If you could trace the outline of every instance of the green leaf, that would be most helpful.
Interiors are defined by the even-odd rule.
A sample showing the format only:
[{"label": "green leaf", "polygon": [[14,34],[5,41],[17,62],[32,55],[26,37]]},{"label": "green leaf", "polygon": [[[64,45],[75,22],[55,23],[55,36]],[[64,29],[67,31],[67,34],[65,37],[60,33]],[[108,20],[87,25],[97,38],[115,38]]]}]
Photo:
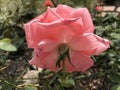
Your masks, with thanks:
[{"label": "green leaf", "polygon": [[56,63],[56,67],[61,67],[60,63],[63,59],[64,57],[62,55],[58,55],[58,57]]},{"label": "green leaf", "polygon": [[95,29],[98,30],[104,31],[106,29],[102,26],[95,26]]},{"label": "green leaf", "polygon": [[67,87],[68,88],[74,86],[75,86],[75,81],[71,78],[69,76],[64,79],[59,79],[59,81],[62,85],[63,87]]},{"label": "green leaf", "polygon": [[69,50],[70,49],[68,49],[66,54],[69,62],[74,68],[74,66],[71,61]]},{"label": "green leaf", "polygon": [[66,80],[66,83],[70,85],[75,86],[75,81],[71,78],[70,78]]},{"label": "green leaf", "polygon": [[15,46],[11,44],[11,40],[9,38],[5,38],[1,40],[0,41],[0,49],[7,51],[17,51],[16,47]]},{"label": "green leaf", "polygon": [[111,90],[120,90],[120,85],[116,85],[114,86],[113,86]]},{"label": "green leaf", "polygon": [[119,23],[115,22],[113,24],[112,22],[112,26],[115,30],[116,29],[118,24]]},{"label": "green leaf", "polygon": [[113,38],[120,40],[120,34],[118,33],[112,33],[109,35]]}]

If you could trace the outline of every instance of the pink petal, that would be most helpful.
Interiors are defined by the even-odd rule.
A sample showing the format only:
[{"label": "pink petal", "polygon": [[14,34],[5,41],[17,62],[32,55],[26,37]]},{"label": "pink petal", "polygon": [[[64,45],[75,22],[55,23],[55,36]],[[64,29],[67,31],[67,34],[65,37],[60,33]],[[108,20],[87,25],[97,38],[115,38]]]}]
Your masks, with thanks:
[{"label": "pink petal", "polygon": [[[71,27],[70,29],[69,26],[66,26],[70,23],[72,23],[76,21],[77,20],[76,18],[68,19],[59,19],[59,20],[48,23],[43,23],[47,20],[50,21],[48,20],[51,16],[52,17],[51,15],[50,17],[46,15],[48,14],[46,12],[42,17],[41,15],[40,21],[38,18],[34,19],[28,23],[24,25],[26,34],[26,36],[29,48],[33,48],[37,47],[38,43],[45,39],[56,39],[61,42],[67,41],[67,40],[71,39],[71,36],[76,32],[72,31]],[[48,12],[49,13],[53,10],[49,9]],[[55,16],[53,12],[52,14],[49,14]],[[57,18],[52,18],[55,19]],[[43,17],[44,15],[44,19]],[[51,18],[50,20],[52,20]]]},{"label": "pink petal", "polygon": [[49,23],[60,19],[61,17],[54,11],[55,10],[49,7],[48,8],[45,14],[44,15],[43,20],[42,18],[41,23]]},{"label": "pink petal", "polygon": [[25,31],[27,43],[29,48],[32,46],[33,46],[34,42],[33,37],[32,39],[33,33],[32,32],[32,28],[30,24],[31,23],[27,23],[25,24],[24,25]]},{"label": "pink petal", "polygon": [[67,23],[66,26],[69,27],[70,30],[76,34],[74,35],[80,35],[84,33],[83,23],[81,18],[77,18],[77,20],[71,23]]},{"label": "pink petal", "polygon": [[40,59],[42,57],[45,57],[45,53],[44,56],[41,55],[41,57],[40,56],[41,51],[39,50],[41,49],[35,48],[34,51],[34,57],[28,62],[31,64],[41,68],[44,67],[42,63],[41,64]]},{"label": "pink petal", "polygon": [[44,40],[40,42],[39,42],[38,46],[41,50],[43,52],[50,52],[58,49],[57,48],[57,47],[59,43],[53,40]]},{"label": "pink petal", "polygon": [[[96,35],[95,34],[95,38],[101,43],[97,43],[99,44],[97,49],[96,50],[94,54],[97,55],[98,55],[102,52],[106,50],[108,48],[110,48],[110,41],[106,39],[104,39]],[[100,44],[101,44],[101,45],[100,46]]]},{"label": "pink petal", "polygon": [[72,49],[80,51],[86,52],[86,54],[90,53],[89,54],[97,55],[101,53],[107,49],[108,47],[109,49],[109,41],[105,39],[100,38],[99,36],[95,35],[92,33],[87,33],[89,34],[85,34],[81,36],[75,37],[69,42],[69,45]]},{"label": "pink petal", "polygon": [[[68,24],[75,22],[77,19],[75,18],[71,18],[73,19],[64,19],[49,23],[36,23],[35,22],[34,27],[36,30],[36,36],[34,37],[36,37],[35,41],[37,42],[39,40],[40,41],[39,37],[40,38],[41,36],[45,37],[41,39],[47,39],[56,40],[58,42],[64,43],[70,40],[72,37],[73,36],[77,33],[75,32],[70,28],[69,28]],[[37,35],[38,34],[40,35]]]},{"label": "pink petal", "polygon": [[[36,24],[37,22],[41,22],[46,14],[48,13],[46,12],[44,13],[43,14],[36,17],[29,22],[24,24],[24,28],[26,36],[27,42],[29,48],[33,48],[35,45],[34,40],[33,36],[34,38],[34,32],[37,31],[33,29],[36,29],[37,25]],[[39,29],[43,28],[41,27],[40,25]],[[35,27],[34,25],[35,22]]]},{"label": "pink petal", "polygon": [[46,28],[40,25],[39,24],[38,22],[35,22],[27,24],[24,26],[28,28],[25,28],[27,39],[27,41],[29,48],[34,48],[38,46],[38,43],[45,39],[49,38],[50,40],[51,38],[51,37],[49,33],[50,33],[50,31],[45,29]]},{"label": "pink petal", "polygon": [[[52,71],[57,71],[61,69],[62,68],[57,68],[56,65],[57,56],[58,56],[56,51],[55,51],[48,53],[40,51],[42,50],[37,49],[35,50],[35,54],[33,58],[33,59],[30,60],[29,63],[36,66],[40,68],[43,68],[48,69]],[[84,54],[83,54],[80,52],[72,50],[73,51],[70,51],[71,58],[73,66],[69,63],[67,59],[66,60],[66,71],[69,72],[79,71],[83,72],[89,68],[93,65],[93,62],[91,58],[90,60],[90,57]]]},{"label": "pink petal", "polygon": [[71,72],[78,71],[83,72],[90,68],[93,64],[94,63],[92,59],[88,56],[84,54],[81,53],[81,52],[73,50],[70,51],[71,59],[73,66],[68,62],[68,59],[66,62],[66,66],[67,66],[66,70],[67,72]]},{"label": "pink petal", "polygon": [[54,52],[48,53],[50,54],[43,59],[45,60],[42,60],[42,64],[45,66],[43,67],[52,71],[56,71],[60,69],[61,68],[57,68],[56,65],[57,58],[58,54],[57,56],[57,51],[52,51]]},{"label": "pink petal", "polygon": [[64,25],[60,25],[59,27],[54,28],[54,30],[51,30],[51,34],[54,39],[57,39],[55,40],[61,43],[65,43],[71,39],[74,35],[74,34],[68,27]]},{"label": "pink petal", "polygon": [[[52,71],[56,71],[60,68],[56,68],[57,52],[56,51],[48,52],[50,53],[46,52],[42,52],[41,49],[39,53],[38,51],[38,54],[36,54],[35,58],[32,59],[29,63],[36,66],[40,68],[43,68],[48,69]],[[38,49],[36,50],[39,51]]]},{"label": "pink petal", "polygon": [[[40,36],[39,39],[43,39],[41,37],[45,36],[47,34],[48,35],[48,33],[45,32],[47,31],[43,30],[42,31],[43,27],[39,25],[38,26],[38,22],[40,22],[43,17],[43,15],[41,15],[37,17],[29,22],[25,24],[24,25],[25,31],[27,42],[29,48],[32,48],[36,46],[36,42],[37,42],[35,39],[35,35],[36,37]],[[41,36],[40,34],[41,32]],[[37,33],[36,34],[36,32],[37,32]]]},{"label": "pink petal", "polygon": [[56,10],[56,14],[57,13],[63,18],[69,18],[69,14],[75,9],[73,8],[72,8],[66,5],[58,5]]},{"label": "pink petal", "polygon": [[74,18],[64,19],[61,18],[61,19],[48,23],[37,22],[35,22],[39,24],[37,25],[40,25],[45,28],[52,28],[57,27],[61,25],[67,25],[73,23],[78,20],[78,18]]},{"label": "pink petal", "polygon": [[[87,8],[80,8],[78,9],[74,9],[72,13],[71,11],[70,17],[73,18],[79,18],[78,22],[77,23],[79,26],[79,22],[83,27],[83,32],[86,33],[90,33],[94,32],[94,28],[93,24],[92,19],[89,12]],[[78,28],[80,27],[78,26],[77,26]],[[82,20],[82,21],[81,22],[81,20]],[[76,26],[75,25],[75,27],[76,27]]]},{"label": "pink petal", "polygon": [[[72,31],[71,28],[68,27],[66,23],[65,25],[66,21],[68,23],[73,23],[71,22],[75,20],[63,20],[65,21],[61,21],[57,23],[54,23],[54,25],[50,23],[46,26],[46,25],[45,23],[41,23],[37,22],[31,23],[26,25],[27,28],[25,29],[26,33],[27,40],[28,42],[28,46],[32,48],[37,47],[39,42],[41,42],[41,41],[49,39],[58,41],[59,42],[66,42],[70,40],[75,33],[75,32]],[[57,24],[59,25],[56,25]]]},{"label": "pink petal", "polygon": [[24,25],[25,30],[26,34],[27,44],[28,42],[28,47],[31,48],[36,47],[38,43],[39,42],[43,39],[47,37],[51,38],[50,37],[49,31],[45,30],[43,25],[39,24],[42,23],[46,23],[53,22],[61,18],[58,16],[56,16],[58,15],[54,12],[55,11],[50,8],[48,8],[48,9],[44,14],[37,17],[29,22],[25,24]]}]

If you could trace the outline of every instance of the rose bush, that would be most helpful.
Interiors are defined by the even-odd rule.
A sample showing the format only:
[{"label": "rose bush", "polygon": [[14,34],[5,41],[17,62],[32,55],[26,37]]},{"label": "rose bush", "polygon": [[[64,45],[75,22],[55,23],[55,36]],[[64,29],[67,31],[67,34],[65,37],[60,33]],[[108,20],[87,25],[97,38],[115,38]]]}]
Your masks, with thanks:
[{"label": "rose bush", "polygon": [[[61,46],[69,48],[69,52],[71,60],[71,64],[68,58],[65,58],[66,66],[66,71],[68,72],[79,71],[83,72],[89,68],[94,64],[93,60],[89,57],[92,55],[98,55],[107,49],[109,46],[110,41],[106,39],[102,39],[102,38],[94,34],[94,25],[93,25],[91,17],[87,9],[88,8],[80,8],[76,9],[65,5],[59,5],[55,8],[52,8],[48,7],[47,11],[43,14],[35,18],[29,22],[24,25],[26,36],[27,41],[29,49],[30,48],[34,48],[34,56],[31,61],[30,59],[30,64],[32,64],[36,66],[41,68],[45,68],[54,71],[62,69],[58,67],[56,67],[56,63],[59,56],[59,49]],[[62,50],[64,49],[66,48],[62,48]],[[63,64],[61,63],[60,63],[61,65]]]}]

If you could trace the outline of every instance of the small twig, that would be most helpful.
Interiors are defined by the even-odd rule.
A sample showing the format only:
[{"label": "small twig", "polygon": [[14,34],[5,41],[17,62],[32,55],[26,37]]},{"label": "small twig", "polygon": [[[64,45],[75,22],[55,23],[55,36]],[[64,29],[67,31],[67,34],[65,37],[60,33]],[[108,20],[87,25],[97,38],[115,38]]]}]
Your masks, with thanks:
[{"label": "small twig", "polygon": [[0,82],[2,82],[6,84],[15,88],[22,88],[20,87],[15,85],[5,80],[1,79],[0,78]]},{"label": "small twig", "polygon": [[17,85],[22,88],[22,87],[29,86],[40,87],[39,84],[24,84],[20,85]]},{"label": "small twig", "polygon": [[[31,79],[32,80],[36,80],[40,78],[23,78],[23,80],[27,80]],[[18,80],[19,80],[19,79],[18,78]]]},{"label": "small twig", "polygon": [[50,80],[49,84],[51,85],[55,80],[58,76],[59,75],[56,75]]},{"label": "small twig", "polygon": [[53,76],[53,72],[52,74],[49,74],[49,76],[45,76],[42,78],[47,79]]},{"label": "small twig", "polygon": [[19,79],[23,77],[23,75],[27,72],[28,64],[23,71],[19,76],[17,79]]},{"label": "small twig", "polygon": [[18,86],[11,83],[5,80],[1,79],[0,78],[0,82],[4,83],[14,88],[20,89],[24,87],[29,86],[40,87],[39,84],[26,84],[18,85]]},{"label": "small twig", "polygon": [[6,66],[4,67],[1,68],[0,66],[0,71],[1,71],[7,68]]}]

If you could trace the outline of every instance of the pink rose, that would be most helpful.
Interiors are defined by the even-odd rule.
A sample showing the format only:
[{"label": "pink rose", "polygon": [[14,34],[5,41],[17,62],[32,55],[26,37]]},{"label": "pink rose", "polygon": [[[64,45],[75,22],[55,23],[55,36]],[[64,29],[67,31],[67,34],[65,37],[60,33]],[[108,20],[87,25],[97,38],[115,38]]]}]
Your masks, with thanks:
[{"label": "pink rose", "polygon": [[71,61],[73,65],[70,64],[68,59],[66,57],[66,71],[68,72],[79,71],[83,72],[92,66],[94,62],[93,61],[90,57],[92,55],[98,55],[104,51],[108,48],[109,48],[109,41],[98,36],[93,33],[94,32],[94,28],[91,17],[87,9],[88,8],[81,8],[77,9],[64,5],[58,5],[57,8],[52,8],[48,7],[47,11],[43,14],[37,17],[24,25],[26,36],[29,49],[30,48],[34,48],[34,56],[31,61],[30,59],[30,64],[32,64],[36,66],[41,68],[45,68],[54,71],[61,69],[57,67],[56,66],[56,61],[58,57],[58,48],[60,45],[64,45],[70,48],[69,49],[69,50]]},{"label": "pink rose", "polygon": [[100,6],[96,6],[95,10],[96,8],[96,11],[102,11],[102,7]]},{"label": "pink rose", "polygon": [[45,6],[51,6],[49,7],[53,6],[53,2],[52,4],[51,0],[45,0],[44,5]]}]

